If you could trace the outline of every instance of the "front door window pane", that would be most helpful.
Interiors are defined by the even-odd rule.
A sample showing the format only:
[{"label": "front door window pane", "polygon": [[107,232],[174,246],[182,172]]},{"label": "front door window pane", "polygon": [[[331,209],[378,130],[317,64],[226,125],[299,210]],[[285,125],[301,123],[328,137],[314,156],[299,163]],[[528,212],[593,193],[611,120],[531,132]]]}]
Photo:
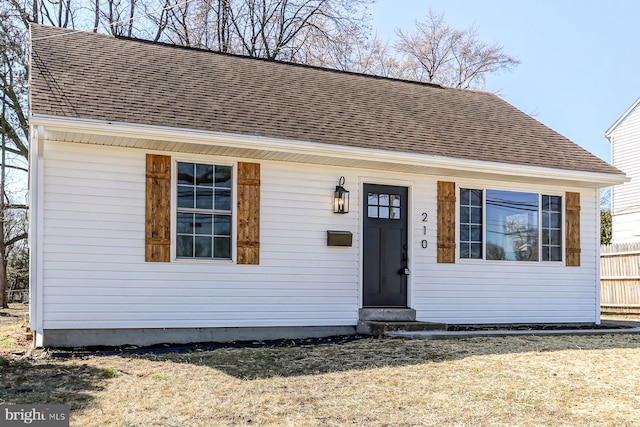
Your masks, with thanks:
[{"label": "front door window pane", "polygon": [[387,194],[368,193],[367,200],[367,214],[368,218],[374,218],[398,220],[401,219],[401,195]]}]

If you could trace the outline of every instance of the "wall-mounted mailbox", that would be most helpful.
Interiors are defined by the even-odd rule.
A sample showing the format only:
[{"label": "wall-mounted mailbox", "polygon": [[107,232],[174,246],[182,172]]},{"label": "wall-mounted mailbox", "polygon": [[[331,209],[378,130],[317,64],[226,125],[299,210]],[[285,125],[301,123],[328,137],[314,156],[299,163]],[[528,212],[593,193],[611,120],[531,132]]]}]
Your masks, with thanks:
[{"label": "wall-mounted mailbox", "polygon": [[327,230],[327,246],[343,246],[352,247],[352,233],[348,231],[341,231]]}]

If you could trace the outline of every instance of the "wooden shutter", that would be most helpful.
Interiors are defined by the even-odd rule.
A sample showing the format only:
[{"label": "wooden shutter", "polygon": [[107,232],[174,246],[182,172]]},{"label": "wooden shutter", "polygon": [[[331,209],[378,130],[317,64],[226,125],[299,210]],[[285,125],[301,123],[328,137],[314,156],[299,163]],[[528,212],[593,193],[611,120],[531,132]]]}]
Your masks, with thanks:
[{"label": "wooden shutter", "polygon": [[170,243],[171,225],[170,199],[171,191],[171,156],[147,154],[146,159],[146,201],[145,250],[145,261],[150,262],[170,262]]},{"label": "wooden shutter", "polygon": [[450,182],[438,181],[437,186],[438,197],[437,204],[437,263],[455,263],[455,250],[456,246],[455,239],[455,208],[456,204],[455,189],[455,182]]},{"label": "wooden shutter", "polygon": [[238,162],[237,185],[238,203],[237,236],[237,263],[258,265],[260,256],[260,164]]},{"label": "wooden shutter", "polygon": [[565,238],[566,242],[566,266],[580,266],[580,257],[581,253],[580,242],[580,193],[572,192],[566,192],[565,199],[565,210],[566,234]]}]

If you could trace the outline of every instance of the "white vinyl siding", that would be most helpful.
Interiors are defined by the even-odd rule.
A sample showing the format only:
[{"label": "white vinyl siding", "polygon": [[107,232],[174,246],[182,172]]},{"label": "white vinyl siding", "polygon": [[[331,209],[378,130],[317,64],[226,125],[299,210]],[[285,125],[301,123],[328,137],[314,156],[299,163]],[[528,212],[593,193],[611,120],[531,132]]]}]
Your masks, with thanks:
[{"label": "white vinyl siding", "polygon": [[[597,306],[597,274],[596,253],[597,249],[596,224],[597,213],[596,190],[581,190],[577,188],[526,185],[513,183],[460,180],[457,185],[464,188],[497,187],[515,191],[528,191],[550,194],[565,191],[581,191],[581,267],[566,267],[563,263],[545,262],[527,263],[465,259],[456,259],[456,264],[437,264],[436,259],[436,244],[431,244],[427,250],[422,250],[415,244],[412,273],[413,297],[412,308],[417,309],[417,320],[465,324],[490,323],[596,322],[599,317]],[[417,186],[414,197],[414,211],[419,212],[435,212],[436,184],[434,180],[426,185]],[[435,220],[429,222],[427,238],[432,242],[436,241],[436,225]],[[423,239],[423,228],[415,228],[414,238]]]},{"label": "white vinyl siding", "polygon": [[611,199],[612,203],[612,243],[626,243],[640,241],[640,108],[636,107],[612,132],[612,164],[625,173],[632,181],[612,187]]},{"label": "white vinyl siding", "polygon": [[[350,248],[331,248],[326,246],[326,229],[347,230],[357,235],[359,209],[357,203],[352,203],[350,215],[333,215],[332,205],[335,182],[342,172],[325,167],[313,168],[303,165],[268,163],[262,164],[261,219],[261,265],[255,266],[190,262],[144,263],[145,151],[139,150],[108,148],[77,144],[47,143],[45,152],[44,265],[44,329],[74,328],[288,326],[355,325],[358,313],[358,241]],[[347,176],[347,187],[357,196],[357,177]],[[216,158],[202,157],[215,163]]]},{"label": "white vinyl siding", "polygon": [[[454,323],[589,322],[596,321],[596,190],[581,191],[581,224],[582,262],[579,268],[567,268],[558,263],[511,263],[468,260],[451,264],[436,264],[437,181],[451,178],[261,160],[261,208],[260,265],[241,265],[183,260],[166,263],[145,263],[145,150],[77,144],[46,142],[44,156],[44,258],[43,263],[44,329],[299,326],[356,325],[360,306],[362,183],[408,185],[409,191],[409,306],[417,310],[418,319]],[[349,215],[333,214],[333,192],[338,178],[344,174],[351,201]],[[353,232],[353,247],[327,247],[326,230],[341,230]],[[510,184],[513,190],[556,193],[581,189]],[[504,183],[467,180],[458,184],[471,188],[478,185],[505,188]],[[194,161],[231,163],[242,159],[194,156]]]}]

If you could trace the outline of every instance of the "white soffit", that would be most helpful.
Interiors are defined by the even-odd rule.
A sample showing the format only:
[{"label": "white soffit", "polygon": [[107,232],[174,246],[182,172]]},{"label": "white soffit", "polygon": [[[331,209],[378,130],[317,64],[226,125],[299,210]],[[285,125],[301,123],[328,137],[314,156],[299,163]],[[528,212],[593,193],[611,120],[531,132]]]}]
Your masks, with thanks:
[{"label": "white soffit", "polygon": [[266,160],[327,165],[349,168],[371,169],[427,175],[507,181],[553,185],[575,186],[597,188],[623,183],[630,180],[623,175],[574,171],[490,162],[348,147],[335,145],[237,135],[231,135],[180,129],[172,129],[52,117],[32,117],[31,123],[45,126],[46,140],[134,148],[148,150],[246,158]]}]

